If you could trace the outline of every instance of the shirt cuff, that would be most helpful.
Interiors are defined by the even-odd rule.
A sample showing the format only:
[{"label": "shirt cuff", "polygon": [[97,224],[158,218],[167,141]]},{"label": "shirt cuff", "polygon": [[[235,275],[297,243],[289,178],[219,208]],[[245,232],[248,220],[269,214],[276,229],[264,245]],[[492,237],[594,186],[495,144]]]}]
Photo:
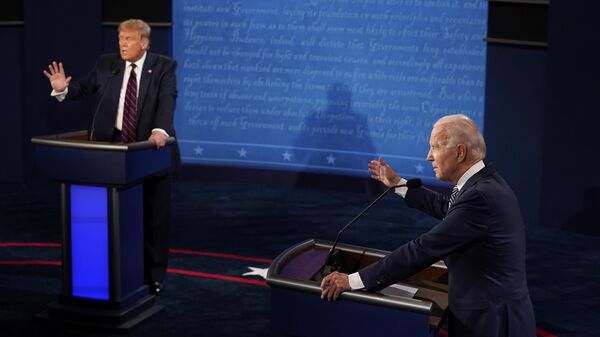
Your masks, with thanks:
[{"label": "shirt cuff", "polygon": [[169,135],[165,130],[164,130],[160,128],[155,128],[151,130],[153,131],[151,132],[153,132],[157,131],[163,133],[168,139]]},{"label": "shirt cuff", "polygon": [[51,96],[56,98],[59,102],[62,102],[65,98],[68,92],[68,87],[66,88],[62,92],[58,92],[52,89]]},{"label": "shirt cuff", "polygon": [[[405,186],[401,187],[395,188],[394,193],[402,197],[403,198],[405,197],[408,190],[408,187]],[[398,184],[399,185],[405,185],[407,182],[407,180],[403,178],[401,178]]]},{"label": "shirt cuff", "polygon": [[360,276],[358,272],[354,272],[356,273],[349,274],[348,277],[349,284],[352,290],[359,290],[364,288],[364,285]]}]

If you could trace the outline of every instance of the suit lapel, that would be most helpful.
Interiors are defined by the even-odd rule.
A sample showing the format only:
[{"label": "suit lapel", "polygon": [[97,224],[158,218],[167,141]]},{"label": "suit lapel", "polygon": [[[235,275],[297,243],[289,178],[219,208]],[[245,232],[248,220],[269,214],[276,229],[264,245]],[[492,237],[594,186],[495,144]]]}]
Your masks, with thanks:
[{"label": "suit lapel", "polygon": [[111,92],[110,91],[110,96],[112,100],[112,106],[114,106],[114,111],[115,119],[117,114],[120,95],[124,76],[125,68],[125,61],[119,58],[115,63],[115,69],[118,69],[118,73],[111,78],[111,82],[112,88],[110,88]]},{"label": "suit lapel", "polygon": [[153,67],[156,61],[156,55],[152,54],[153,53],[148,52],[143,67],[140,80],[138,99],[137,110],[137,114],[138,122],[143,109],[143,107],[148,89],[150,83],[153,75]]}]

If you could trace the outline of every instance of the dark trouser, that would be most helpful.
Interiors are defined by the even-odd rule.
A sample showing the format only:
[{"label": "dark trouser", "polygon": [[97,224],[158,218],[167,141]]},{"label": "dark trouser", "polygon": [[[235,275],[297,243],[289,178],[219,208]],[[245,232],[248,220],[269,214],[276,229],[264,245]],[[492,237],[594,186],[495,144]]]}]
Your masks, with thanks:
[{"label": "dark trouser", "polygon": [[168,173],[153,177],[144,182],[144,262],[145,278],[149,283],[157,281],[162,283],[166,274],[168,259],[168,235],[170,218],[171,200],[171,187],[172,175]]},{"label": "dark trouser", "polygon": [[[157,281],[162,283],[165,278],[168,260],[168,234],[170,218],[171,202],[171,185],[172,177],[170,173],[160,174],[147,180],[143,183],[144,205],[144,271],[145,283],[150,284]],[[112,141],[116,143],[120,142],[120,131],[116,129],[114,130]]]}]

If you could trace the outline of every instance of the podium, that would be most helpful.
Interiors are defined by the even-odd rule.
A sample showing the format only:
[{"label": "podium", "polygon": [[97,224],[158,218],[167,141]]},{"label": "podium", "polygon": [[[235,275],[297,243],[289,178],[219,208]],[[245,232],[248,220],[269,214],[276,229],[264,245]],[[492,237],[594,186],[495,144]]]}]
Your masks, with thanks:
[{"label": "podium", "polygon": [[60,182],[62,241],[62,291],[57,301],[50,303],[45,311],[36,317],[54,323],[87,327],[115,332],[125,332],[162,309],[155,301],[154,295],[149,294],[148,286],[144,284],[144,262],[143,181],[156,174],[167,172],[171,166],[174,138],[169,138],[164,148],[157,151],[151,141],[121,144],[87,141],[87,130],[34,138],[36,170],[39,175]]},{"label": "podium", "polygon": [[[337,301],[329,302],[320,298],[320,289],[319,274],[331,247],[331,242],[311,239],[295,245],[283,252],[272,262],[267,275],[267,282],[271,289],[271,321],[272,329],[275,333],[288,336],[389,336],[426,337],[437,336],[438,330],[443,323],[443,318],[448,305],[448,288],[447,269],[443,262],[436,263],[398,284],[376,293],[361,291],[343,292]],[[391,252],[340,243],[335,252],[338,265],[344,265],[353,272],[379,260]]]}]

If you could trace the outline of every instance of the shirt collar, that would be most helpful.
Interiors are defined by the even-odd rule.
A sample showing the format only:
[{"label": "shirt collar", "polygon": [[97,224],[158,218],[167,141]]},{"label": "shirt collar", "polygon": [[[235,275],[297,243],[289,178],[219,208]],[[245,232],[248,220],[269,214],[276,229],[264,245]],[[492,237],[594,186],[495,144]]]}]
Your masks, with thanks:
[{"label": "shirt collar", "polygon": [[137,69],[142,69],[143,67],[143,65],[147,55],[147,51],[145,51],[143,55],[140,59],[135,62],[126,62],[126,68],[129,68],[132,63],[135,64]]},{"label": "shirt collar", "polygon": [[456,187],[460,190],[461,190],[465,183],[474,175],[485,167],[483,160],[480,160],[470,167],[461,177],[458,181],[456,185]]}]

